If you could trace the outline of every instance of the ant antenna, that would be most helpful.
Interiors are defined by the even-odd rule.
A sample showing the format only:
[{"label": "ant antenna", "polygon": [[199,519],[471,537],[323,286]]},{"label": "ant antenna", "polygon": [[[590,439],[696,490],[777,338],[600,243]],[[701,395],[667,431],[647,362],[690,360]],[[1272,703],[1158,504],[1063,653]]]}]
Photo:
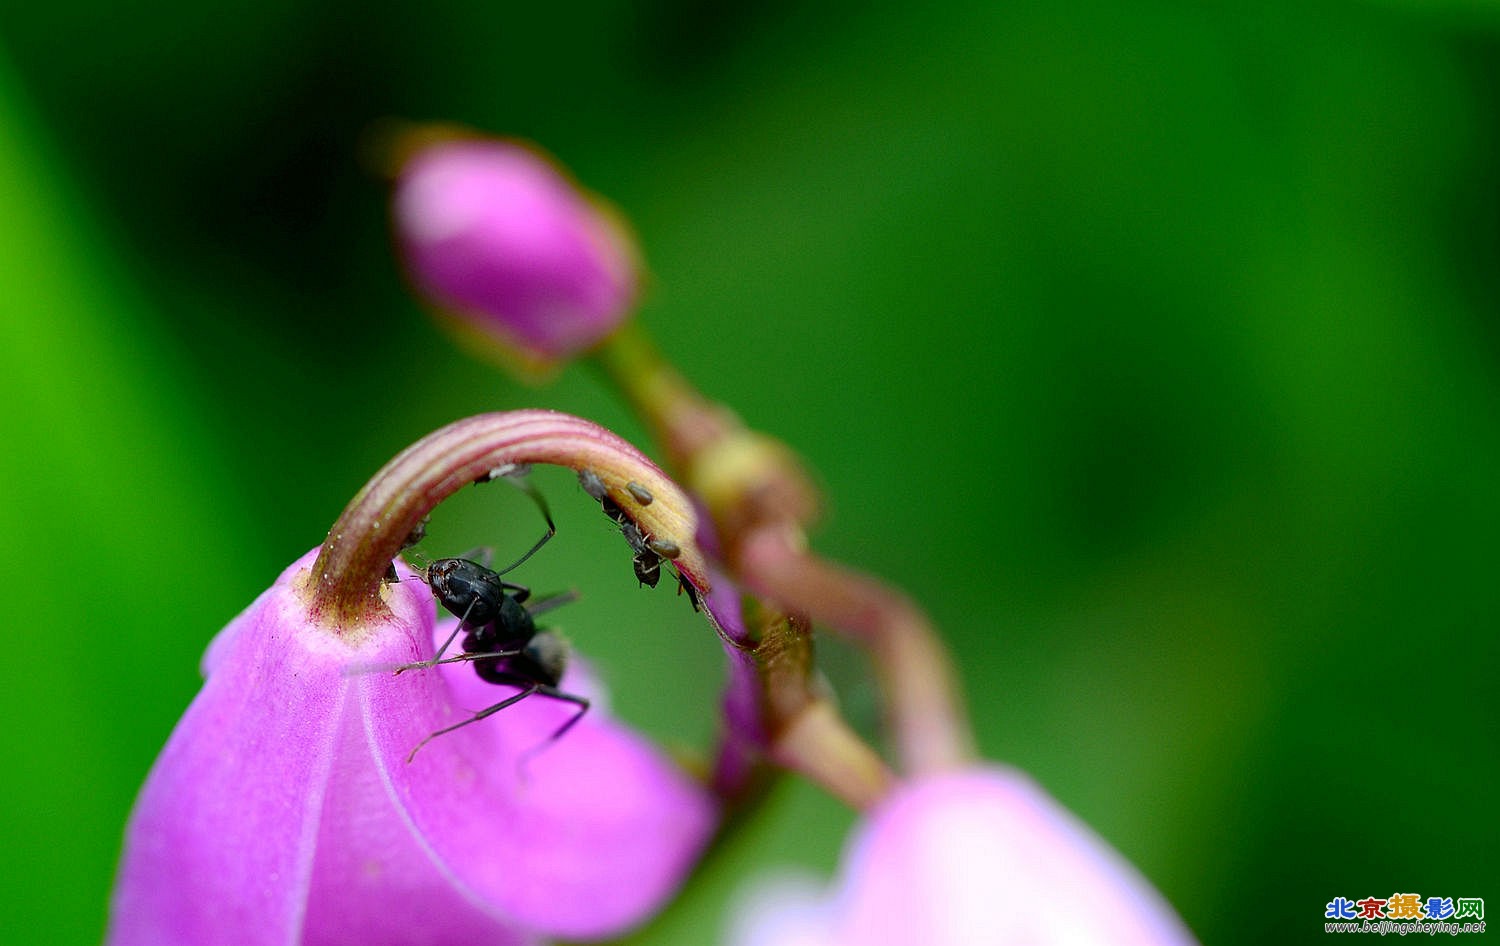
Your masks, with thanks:
[{"label": "ant antenna", "polygon": [[[397,666],[393,671],[393,675],[398,675],[408,670],[429,668],[448,661],[442,659],[443,655],[458,636],[465,628],[467,620],[479,598],[471,599],[456,627],[431,659]],[[422,579],[426,584],[425,573]]]},{"label": "ant antenna", "polygon": [[556,526],[553,520],[547,503],[544,497],[529,480],[521,478],[519,474],[509,473],[500,473],[505,479],[528,496],[534,502],[541,513],[547,525],[547,531],[530,549],[514,562],[502,569],[496,571],[496,575],[502,575],[514,570],[526,562],[556,534]]}]

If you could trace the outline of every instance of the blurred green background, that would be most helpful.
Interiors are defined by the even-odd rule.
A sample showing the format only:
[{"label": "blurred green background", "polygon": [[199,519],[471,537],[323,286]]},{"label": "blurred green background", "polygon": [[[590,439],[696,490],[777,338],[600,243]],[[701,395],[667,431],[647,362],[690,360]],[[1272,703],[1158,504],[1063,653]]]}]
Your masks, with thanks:
[{"label": "blurred green background", "polygon": [[[1138,3],[762,4],[710,10],[683,1],[530,5],[448,0],[384,12],[356,3],[57,3],[0,5],[0,462],[6,574],[19,592],[1,697],[6,837],[0,868],[0,928],[31,943],[97,941],[125,814],[147,768],[197,686],[197,659],[211,635],[321,535],[364,480],[398,449],[444,422],[485,410],[544,405],[587,415],[644,444],[644,434],[589,369],[574,367],[546,389],[521,388],[457,351],[407,296],[390,254],[382,184],[359,165],[361,138],[379,118],[445,119],[537,139],[635,221],[654,275],[641,318],[690,377],[805,453],[832,497],[819,549],[904,584],[932,612],[960,661],[985,755],[1023,767],[1140,866],[1207,944],[1320,941],[1326,901],[1395,893],[1497,898],[1496,538],[1500,527],[1500,6],[1488,3],[1268,3],[1245,9]],[[567,476],[540,477],[564,531],[526,570],[532,586],[584,592],[559,620],[613,684],[617,711],[671,743],[708,744],[721,659],[716,640],[669,591],[637,591],[620,541]],[[638,944],[713,942],[741,880],[783,866],[830,872],[851,817],[813,789],[786,784]],[[520,496],[473,489],[438,513],[428,553],[525,548],[540,525]],[[831,641],[824,651],[851,716],[872,727],[877,709],[857,656]]]}]

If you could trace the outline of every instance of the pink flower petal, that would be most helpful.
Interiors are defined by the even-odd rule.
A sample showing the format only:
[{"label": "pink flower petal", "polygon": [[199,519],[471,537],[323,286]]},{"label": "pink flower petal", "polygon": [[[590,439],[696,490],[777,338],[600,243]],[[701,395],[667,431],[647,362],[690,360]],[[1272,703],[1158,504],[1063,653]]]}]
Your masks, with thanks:
[{"label": "pink flower petal", "polygon": [[406,756],[425,736],[460,717],[458,705],[474,695],[491,702],[505,687],[475,693],[461,666],[395,676],[371,670],[431,655],[434,604],[423,586],[409,581],[383,590],[391,619],[367,627],[353,640],[309,623],[300,584],[314,558],[310,552],[215,640],[204,660],[210,676],[153,768],[130,823],[112,911],[110,944],[293,943],[526,943],[533,934],[607,935],[642,920],[677,888],[711,832],[715,813],[705,793],[641,740],[598,714],[520,770],[517,755],[545,740],[563,707],[538,699],[434,741],[408,766]]},{"label": "pink flower petal", "polygon": [[926,778],[903,786],[862,824],[848,849],[837,893],[819,905],[804,895],[764,898],[737,924],[737,944],[799,943],[822,946],[869,946],[911,943],[935,946],[1092,944],[1096,946],[1189,945],[1195,941],[1174,912],[1144,878],[1097,836],[1019,772],[994,767]]},{"label": "pink flower petal", "polygon": [[350,658],[349,646],[326,632],[306,633],[300,601],[291,589],[290,577],[310,564],[310,555],[292,567],[218,637],[208,660],[215,670],[176,728],[136,801],[117,884],[109,942],[113,944],[288,943],[299,937],[340,722],[351,680],[342,673]]},{"label": "pink flower petal", "polygon": [[367,734],[356,698],[347,701],[335,755],[347,769],[333,774],[325,800],[301,943],[358,944],[365,946],[437,946],[444,944],[486,943],[490,946],[517,946],[534,941],[521,933],[515,920],[454,887],[450,875],[433,862],[387,796],[385,784],[370,760]]},{"label": "pink flower petal", "polygon": [[423,737],[517,691],[481,681],[467,664],[454,664],[420,674],[372,677],[366,682],[365,705],[373,707],[397,700],[392,691],[419,685],[431,693],[421,701],[443,711],[420,719],[372,712],[368,718],[373,742],[390,789],[433,857],[477,897],[493,903],[524,926],[575,939],[604,936],[642,920],[681,883],[713,829],[717,811],[706,793],[667,761],[656,748],[594,710],[559,740],[548,744],[547,737],[575,713],[577,707],[535,695],[484,720],[433,740],[408,765],[406,756]]}]

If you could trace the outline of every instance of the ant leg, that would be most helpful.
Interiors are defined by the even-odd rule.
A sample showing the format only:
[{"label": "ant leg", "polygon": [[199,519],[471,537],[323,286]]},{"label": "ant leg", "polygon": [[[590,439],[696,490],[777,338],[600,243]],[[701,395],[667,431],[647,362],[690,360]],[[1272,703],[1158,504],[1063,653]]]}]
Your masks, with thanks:
[{"label": "ant leg", "polygon": [[475,714],[469,718],[434,732],[422,740],[409,754],[407,761],[409,765],[419,750],[436,737],[449,733],[494,714],[543,689],[542,684],[530,683],[522,691],[507,698]]},{"label": "ant leg", "polygon": [[496,575],[503,575],[522,565],[556,535],[556,527],[544,497],[528,480],[507,476],[508,481],[527,495],[537,506],[547,525],[547,531],[530,549],[517,560],[508,566],[497,571]]},{"label": "ant leg", "polygon": [[399,665],[394,668],[393,674],[398,675],[408,670],[425,669],[444,663],[451,662],[451,659],[445,659],[441,657],[451,645],[463,628],[462,621],[452,632],[442,646],[436,653],[434,657],[428,660]]},{"label": "ant leg", "polygon": [[[554,732],[544,743],[543,747],[557,740],[573,727],[586,713],[591,705],[587,698],[559,690],[556,686],[540,683],[531,678],[511,673],[501,673],[490,677],[491,682],[527,688],[526,693],[535,693],[556,700],[573,703],[580,707],[577,713]],[[501,705],[484,711],[484,716],[508,705],[517,698],[512,698]]]},{"label": "ant leg", "polygon": [[551,686],[540,686],[537,691],[541,695],[549,697],[556,700],[573,703],[579,707],[577,712],[548,738],[548,743],[557,741],[579,722],[591,707],[591,703],[587,698],[574,694],[563,692]]},{"label": "ant leg", "polygon": [[590,708],[590,701],[584,697],[563,692],[551,686],[536,687],[537,694],[557,700],[574,703],[579,707],[578,711],[544,741],[525,751],[517,760],[517,766],[523,773],[527,765],[533,757],[556,742],[580,721]]},{"label": "ant leg", "polygon": [[515,657],[525,652],[521,650],[501,650],[488,652],[466,652],[449,657],[437,658],[417,664],[410,664],[397,667],[394,672],[398,674],[408,669],[426,668],[433,666],[476,661],[487,659]]},{"label": "ant leg", "polygon": [[453,643],[459,634],[464,630],[468,617],[474,606],[476,599],[471,599],[469,604],[454,630],[444,642],[431,659],[397,666],[393,672],[398,675],[407,670],[428,668],[445,662],[441,657]]},{"label": "ant leg", "polygon": [[677,574],[678,588],[678,595],[686,593],[695,614],[700,611],[699,595],[696,589],[682,574],[679,569]]},{"label": "ant leg", "polygon": [[[536,600],[527,609],[533,617],[575,601],[579,599],[578,591],[570,590],[547,595]],[[520,601],[525,600],[518,596],[516,600]]]}]

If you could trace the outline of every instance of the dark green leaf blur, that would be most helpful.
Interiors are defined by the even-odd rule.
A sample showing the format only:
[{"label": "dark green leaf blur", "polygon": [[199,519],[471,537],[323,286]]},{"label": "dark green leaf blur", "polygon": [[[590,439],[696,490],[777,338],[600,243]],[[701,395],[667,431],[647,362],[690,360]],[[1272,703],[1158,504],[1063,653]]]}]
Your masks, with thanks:
[{"label": "dark green leaf blur", "polygon": [[[928,608],[955,651],[986,756],[1024,768],[1142,869],[1207,944],[1321,942],[1325,902],[1398,893],[1500,899],[1496,666],[1500,603],[1500,5],[1474,0],[1259,4],[1237,12],[1184,3],[737,4],[714,10],[679,0],[513,5],[466,0],[407,5],[62,1],[0,4],[0,519],[13,601],[0,702],[6,835],[0,862],[0,926],[36,943],[97,942],[127,810],[152,760],[198,686],[198,658],[212,634],[312,545],[376,467],[427,430],[478,411],[545,405],[594,418],[649,448],[642,430],[586,365],[528,389],[459,351],[410,298],[391,255],[382,181],[361,160],[373,126],[388,118],[455,121],[537,140],[629,215],[652,269],[641,319],[691,378],[805,454],[831,498],[817,548],[902,584]],[[669,589],[637,590],[627,550],[567,475],[542,475],[563,531],[525,570],[531,586],[583,593],[557,620],[612,685],[616,711],[685,753],[710,744],[722,658],[714,637]],[[743,882],[773,870],[832,871],[851,817],[811,788],[785,783],[713,858],[672,911],[630,940],[643,946],[715,942]],[[497,487],[466,492],[435,517],[427,554],[526,549],[541,527],[526,499]],[[856,652],[827,640],[824,657],[850,717],[875,734],[879,704]]]}]

